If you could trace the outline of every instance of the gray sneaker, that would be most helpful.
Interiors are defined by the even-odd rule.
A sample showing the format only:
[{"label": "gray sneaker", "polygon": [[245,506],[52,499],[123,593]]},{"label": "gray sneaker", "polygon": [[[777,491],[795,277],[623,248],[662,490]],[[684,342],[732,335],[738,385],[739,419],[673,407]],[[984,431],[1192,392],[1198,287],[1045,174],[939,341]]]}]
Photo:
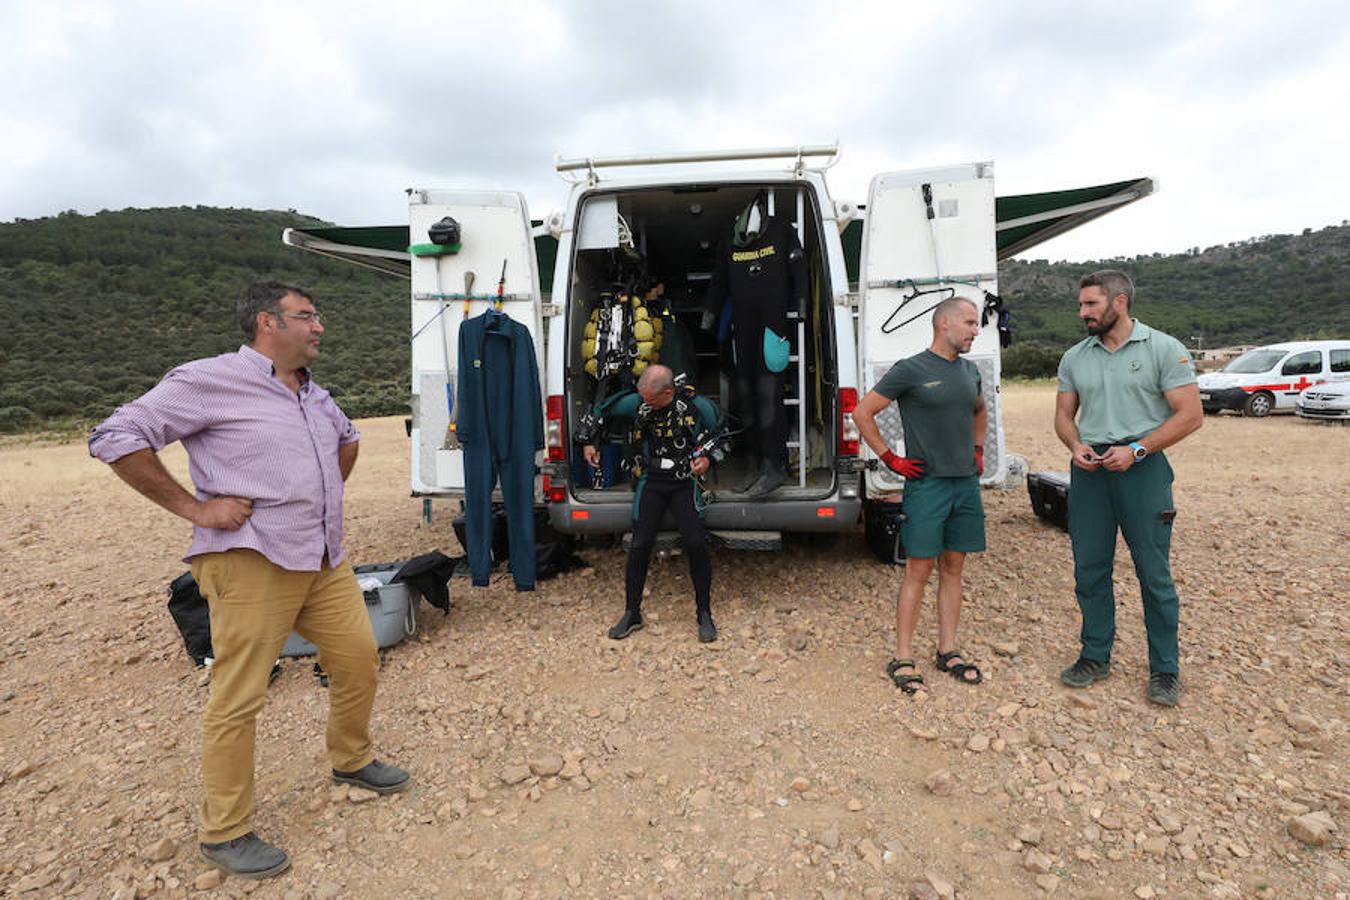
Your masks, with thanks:
[{"label": "gray sneaker", "polygon": [[1180,683],[1179,676],[1175,673],[1150,672],[1146,697],[1149,701],[1162,706],[1174,707],[1179,703],[1180,689]]},{"label": "gray sneaker", "polygon": [[242,836],[222,843],[200,843],[199,852],[202,859],[229,875],[247,879],[261,879],[278,875],[290,867],[290,859],[284,851],[264,841],[253,831]]},{"label": "gray sneaker", "polygon": [[1110,662],[1091,660],[1080,657],[1072,666],[1062,671],[1059,678],[1063,684],[1076,688],[1085,688],[1097,681],[1103,680],[1110,675]]},{"label": "gray sneaker", "polygon": [[355,772],[343,772],[335,769],[331,771],[334,782],[353,785],[382,794],[396,793],[410,786],[410,774],[399,767],[383,763],[378,760],[373,761]]}]

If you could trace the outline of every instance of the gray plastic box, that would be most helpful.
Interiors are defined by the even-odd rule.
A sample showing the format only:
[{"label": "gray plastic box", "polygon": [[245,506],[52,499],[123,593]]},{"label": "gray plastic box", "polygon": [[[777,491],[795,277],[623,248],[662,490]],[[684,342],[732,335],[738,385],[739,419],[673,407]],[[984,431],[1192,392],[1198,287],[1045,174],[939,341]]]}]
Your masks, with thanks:
[{"label": "gray plastic box", "polygon": [[[405,583],[389,583],[398,570],[398,565],[384,566],[362,566],[355,569],[357,580],[378,579],[381,585],[363,592],[377,645],[382,648],[397,644],[415,632],[418,594]],[[293,631],[282,650],[282,657],[295,657],[315,655],[319,651],[316,646]]]}]

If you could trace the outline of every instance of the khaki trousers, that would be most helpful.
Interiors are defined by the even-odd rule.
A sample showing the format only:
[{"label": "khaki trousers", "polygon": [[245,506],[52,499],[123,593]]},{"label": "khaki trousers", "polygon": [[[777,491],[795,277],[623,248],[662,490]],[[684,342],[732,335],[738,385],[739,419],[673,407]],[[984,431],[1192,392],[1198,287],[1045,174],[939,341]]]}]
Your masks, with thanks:
[{"label": "khaki trousers", "polygon": [[329,677],[330,709],[326,737],[332,768],[352,772],[374,760],[368,726],[376,688],[379,655],[362,595],[348,562],[313,573],[283,569],[253,550],[239,549],[195,556],[190,567],[209,608],[214,661],[211,674],[211,693],[202,724],[202,771],[205,796],[202,808],[200,842],[225,842],[253,831],[255,730],[257,714],[264,705],[270,672],[292,629],[319,647],[319,662]]}]

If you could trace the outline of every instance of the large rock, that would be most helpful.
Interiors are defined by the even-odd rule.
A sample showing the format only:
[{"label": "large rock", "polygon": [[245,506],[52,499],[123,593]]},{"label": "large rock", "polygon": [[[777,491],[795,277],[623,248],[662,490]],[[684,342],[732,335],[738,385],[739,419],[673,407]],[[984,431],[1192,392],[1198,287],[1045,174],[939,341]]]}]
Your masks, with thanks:
[{"label": "large rock", "polygon": [[35,873],[26,876],[14,885],[14,894],[21,894],[39,890],[52,884],[57,880],[58,876],[54,871],[45,873]]},{"label": "large rock", "polygon": [[529,769],[535,776],[547,777],[559,774],[565,765],[563,757],[556,753],[545,753],[530,759],[529,764]]},{"label": "large rock", "polygon": [[1290,728],[1300,734],[1314,734],[1321,731],[1321,724],[1314,717],[1304,714],[1291,714],[1286,717],[1286,721]]},{"label": "large rock", "polygon": [[945,900],[954,900],[956,894],[954,885],[946,879],[935,873],[930,872],[925,874],[925,878],[927,882],[933,889],[937,896]]},{"label": "large rock", "polygon": [[165,862],[174,858],[177,851],[176,843],[169,838],[165,837],[145,849],[144,854],[145,858],[152,862]]},{"label": "large rock", "polygon": [[1296,839],[1308,846],[1317,847],[1325,846],[1330,840],[1331,833],[1336,830],[1336,823],[1325,810],[1306,814],[1290,819],[1287,825],[1288,833]]},{"label": "large rock", "polygon": [[925,779],[925,785],[930,793],[942,797],[949,796],[955,791],[955,780],[951,772],[944,768],[930,773]]},{"label": "large rock", "polygon": [[882,852],[871,839],[865,838],[855,846],[855,851],[860,859],[868,864],[877,870],[881,870],[883,863]]},{"label": "large rock", "polygon": [[1035,874],[1046,874],[1052,871],[1053,865],[1053,859],[1048,855],[1038,850],[1032,849],[1027,851],[1023,858],[1023,866],[1026,870]]},{"label": "large rock", "polygon": [[212,890],[220,886],[223,880],[223,875],[218,869],[212,868],[197,875],[193,882],[193,886],[194,890],[205,892]]}]

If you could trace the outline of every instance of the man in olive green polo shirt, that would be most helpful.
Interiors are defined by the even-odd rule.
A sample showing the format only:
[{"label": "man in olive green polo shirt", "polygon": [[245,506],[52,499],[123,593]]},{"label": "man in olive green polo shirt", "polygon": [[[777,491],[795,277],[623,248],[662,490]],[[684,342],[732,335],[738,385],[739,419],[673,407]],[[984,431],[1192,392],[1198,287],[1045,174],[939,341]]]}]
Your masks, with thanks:
[{"label": "man in olive green polo shirt", "polygon": [[[853,414],[860,435],[888,468],[905,477],[901,536],[908,560],[896,607],[896,656],[886,668],[896,686],[910,694],[925,688],[911,651],[924,588],[936,564],[938,571],[938,640],[935,666],[968,686],[981,683],[983,674],[955,646],[962,596],[962,572],[965,554],[985,550],[985,531],[979,477],[983,472],[983,440],[988,424],[978,367],[960,356],[969,352],[980,327],[979,310],[972,300],[954,296],[936,306],[933,316],[933,338],[929,349],[896,363],[861,401]],[[875,422],[875,415],[895,401],[902,420],[905,457],[899,457],[888,447]]]},{"label": "man in olive green polo shirt", "polygon": [[1060,364],[1055,421],[1056,434],[1072,453],[1069,517],[1077,597],[1082,615],[1080,658],[1060,676],[1070,687],[1085,687],[1108,676],[1115,633],[1115,602],[1112,577],[1118,528],[1131,551],[1142,594],[1150,671],[1147,693],[1149,701],[1175,707],[1180,695],[1177,630],[1180,604],[1170,571],[1169,557],[1174,510],[1171,487],[1174,474],[1162,451],[1201,427],[1203,414],[1190,353],[1179,341],[1130,317],[1134,287],[1126,273],[1103,269],[1080,279],[1079,314],[1090,336],[1066,351]]}]

